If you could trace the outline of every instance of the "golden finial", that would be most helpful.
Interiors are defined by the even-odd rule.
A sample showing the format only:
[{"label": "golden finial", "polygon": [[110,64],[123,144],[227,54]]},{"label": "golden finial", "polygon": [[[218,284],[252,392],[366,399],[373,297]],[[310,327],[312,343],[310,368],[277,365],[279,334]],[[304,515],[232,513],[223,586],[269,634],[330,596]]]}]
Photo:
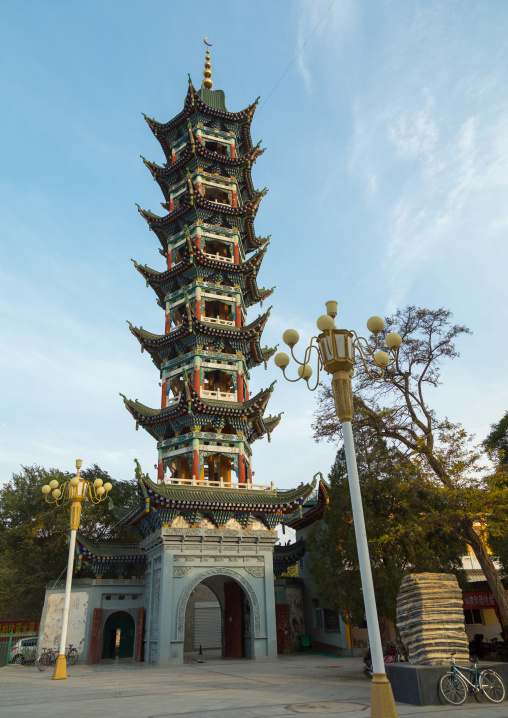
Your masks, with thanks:
[{"label": "golden finial", "polygon": [[211,80],[212,74],[211,68],[210,57],[208,47],[211,47],[212,45],[206,42],[207,38],[208,37],[204,37],[204,42],[207,47],[206,54],[205,63],[204,65],[205,69],[203,73],[204,78],[203,83],[204,87],[208,89],[212,89],[213,85],[213,81]]}]

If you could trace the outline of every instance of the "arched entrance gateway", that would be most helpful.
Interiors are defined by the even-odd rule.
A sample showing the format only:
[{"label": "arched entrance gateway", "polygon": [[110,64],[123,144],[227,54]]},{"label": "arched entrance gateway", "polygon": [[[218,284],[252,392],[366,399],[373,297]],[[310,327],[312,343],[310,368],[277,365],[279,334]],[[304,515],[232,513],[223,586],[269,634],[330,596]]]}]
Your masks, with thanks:
[{"label": "arched entrance gateway", "polygon": [[192,581],[190,593],[187,588],[181,600],[186,601],[184,631],[184,654],[195,653],[201,649],[207,657],[252,658],[253,654],[252,643],[253,639],[251,601],[239,582],[224,575],[213,575],[196,584],[196,580]]},{"label": "arched entrance gateway", "polygon": [[221,573],[219,568],[217,573],[203,579],[199,576],[189,583],[182,595],[180,611],[185,611],[184,630],[184,653],[195,652],[201,649],[209,655],[221,656],[225,658],[253,658],[253,645],[255,625],[259,622],[259,607],[257,599],[251,587],[248,593],[242,587],[243,580],[239,574],[234,578]]}]

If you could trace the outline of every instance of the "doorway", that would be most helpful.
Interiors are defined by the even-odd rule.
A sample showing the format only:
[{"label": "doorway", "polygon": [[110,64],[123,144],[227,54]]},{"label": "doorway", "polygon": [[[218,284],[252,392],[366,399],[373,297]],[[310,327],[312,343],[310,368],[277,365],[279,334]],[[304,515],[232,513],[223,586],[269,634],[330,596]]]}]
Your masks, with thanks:
[{"label": "doorway", "polygon": [[197,585],[191,594],[186,607],[185,618],[184,652],[189,653],[197,653],[200,649],[207,658],[252,658],[250,610],[250,603],[240,584],[226,576],[217,575],[206,579]]},{"label": "doorway", "polygon": [[107,619],[104,627],[103,638],[103,644],[102,659],[134,658],[135,623],[133,617],[128,613],[124,611],[119,611],[110,615]]}]

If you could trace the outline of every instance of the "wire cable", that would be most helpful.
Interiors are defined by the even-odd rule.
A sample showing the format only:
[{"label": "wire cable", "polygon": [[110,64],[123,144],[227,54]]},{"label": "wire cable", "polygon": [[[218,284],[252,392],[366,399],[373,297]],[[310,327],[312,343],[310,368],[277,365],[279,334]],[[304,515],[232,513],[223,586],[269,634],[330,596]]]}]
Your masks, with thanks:
[{"label": "wire cable", "polygon": [[258,115],[273,94],[277,88],[289,71],[294,63],[310,40],[313,35],[330,11],[335,4],[337,0],[333,0],[333,1],[314,28],[306,40],[297,52],[295,56],[289,65],[272,89],[266,99],[261,106],[257,112]]}]

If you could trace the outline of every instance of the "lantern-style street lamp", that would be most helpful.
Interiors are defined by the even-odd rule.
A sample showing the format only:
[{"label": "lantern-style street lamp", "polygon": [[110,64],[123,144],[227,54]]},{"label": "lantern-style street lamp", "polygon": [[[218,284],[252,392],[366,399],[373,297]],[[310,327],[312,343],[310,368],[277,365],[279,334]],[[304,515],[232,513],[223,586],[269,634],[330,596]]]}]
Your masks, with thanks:
[{"label": "lantern-style street lamp", "polygon": [[46,502],[50,504],[61,505],[65,502],[70,502],[70,539],[62,624],[59,654],[55,666],[54,679],[67,679],[65,648],[66,642],[75,548],[76,534],[80,523],[82,503],[87,497],[92,503],[97,504],[106,499],[113,485],[108,482],[104,483],[102,479],[98,478],[92,483],[82,478],[79,473],[83,461],[79,458],[76,462],[77,475],[71,479],[60,484],[55,478],[49,484],[42,487],[42,492],[45,496]]},{"label": "lantern-style street lamp", "polygon": [[[398,716],[391,686],[386,675],[372,575],[351,422],[354,414],[351,381],[358,354],[369,377],[374,380],[383,380],[385,369],[395,362],[402,339],[397,333],[389,333],[384,340],[390,353],[378,349],[379,343],[379,333],[385,328],[382,317],[371,317],[367,323],[367,329],[376,337],[373,348],[367,339],[358,336],[356,332],[337,328],[334,323],[337,312],[337,302],[329,300],[326,304],[327,314],[319,317],[316,324],[321,334],[312,338],[304,353],[303,362],[298,361],[294,355],[293,348],[300,339],[297,330],[289,329],[284,332],[283,341],[290,347],[291,355],[298,365],[298,379],[288,379],[285,372],[291,358],[285,353],[278,353],[274,360],[288,381],[298,381],[303,378],[312,392],[318,387],[321,368],[332,375],[332,388],[337,415],[342,426],[361,578],[373,667],[373,679],[371,689],[371,716],[378,718],[393,718]],[[308,385],[313,372],[310,364],[313,349],[317,354],[316,384],[312,388]]]}]

